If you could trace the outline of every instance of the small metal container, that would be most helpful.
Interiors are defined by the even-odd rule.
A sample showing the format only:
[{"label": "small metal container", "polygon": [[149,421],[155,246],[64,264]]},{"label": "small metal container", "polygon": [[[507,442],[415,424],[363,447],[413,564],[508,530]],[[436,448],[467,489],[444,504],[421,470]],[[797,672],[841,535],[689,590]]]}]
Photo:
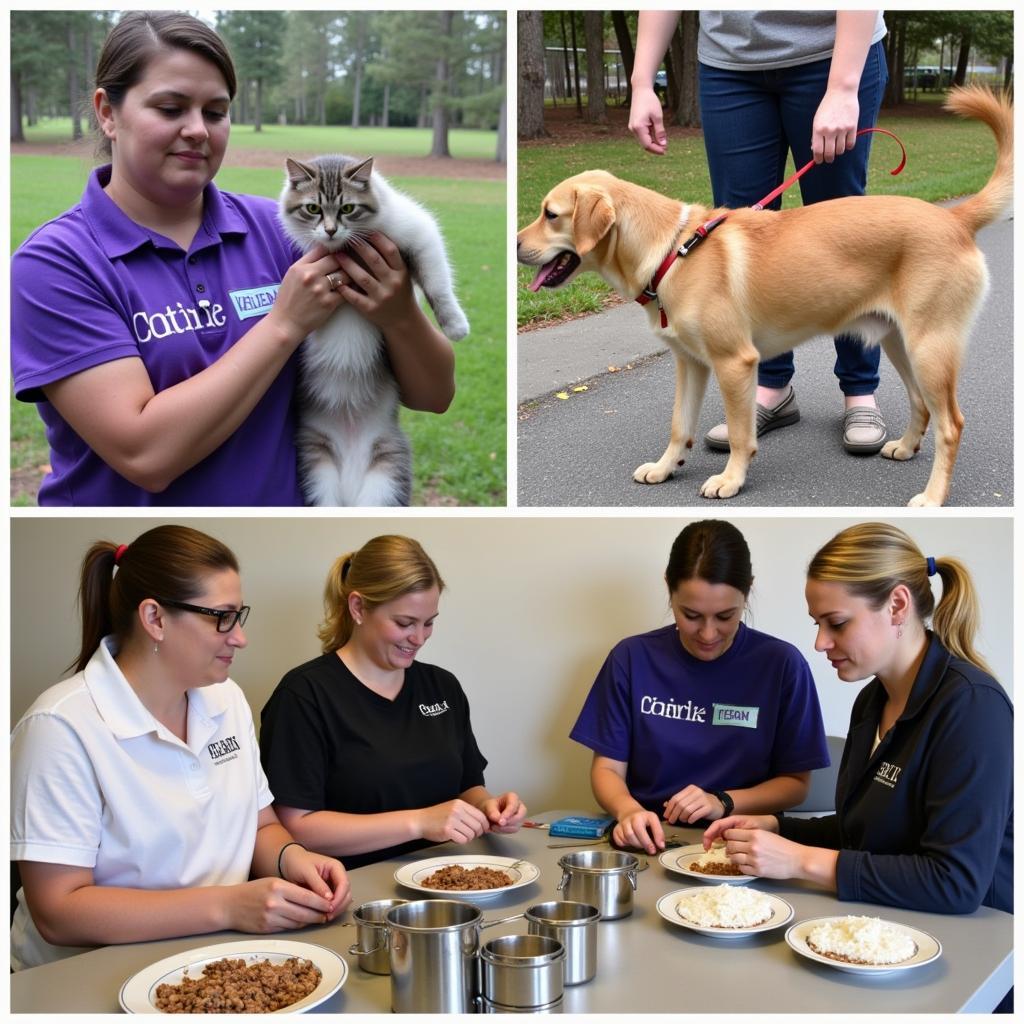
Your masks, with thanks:
[{"label": "small metal container", "polygon": [[595,977],[597,966],[597,930],[601,915],[597,907],[589,904],[567,901],[549,901],[530,906],[525,913],[529,933],[554,938],[562,943],[566,951],[564,984],[571,985],[585,983]]},{"label": "small metal container", "polygon": [[565,951],[561,942],[548,936],[515,934],[494,938],[483,944],[480,953],[482,973],[482,993],[484,998],[503,1007],[532,1008],[546,1006],[563,998]]},{"label": "small metal container", "polygon": [[632,913],[634,893],[637,887],[638,858],[632,854],[615,851],[586,850],[563,855],[558,862],[564,873],[558,887],[567,901],[589,904],[598,908],[602,919],[610,920],[625,917]]},{"label": "small metal container", "polygon": [[390,909],[386,914],[391,980],[391,1009],[397,1013],[472,1013],[478,991],[478,951],[482,912],[470,904],[456,900],[427,899],[408,902]]},{"label": "small metal container", "polygon": [[373,974],[386,975],[390,973],[390,961],[385,920],[387,912],[394,907],[408,903],[403,899],[383,899],[362,904],[353,913],[353,920],[357,927],[357,940],[349,949],[349,953],[357,957],[358,966],[363,970]]}]

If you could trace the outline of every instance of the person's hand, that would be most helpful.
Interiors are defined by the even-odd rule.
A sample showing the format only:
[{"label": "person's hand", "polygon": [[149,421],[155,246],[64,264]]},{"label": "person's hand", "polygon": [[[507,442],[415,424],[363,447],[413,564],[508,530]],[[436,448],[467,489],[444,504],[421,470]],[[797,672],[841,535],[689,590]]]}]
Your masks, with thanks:
[{"label": "person's hand", "polygon": [[460,844],[468,842],[489,831],[491,825],[482,810],[459,798],[418,810],[418,824],[421,837],[435,842],[452,841]]},{"label": "person's hand", "polygon": [[289,845],[284,851],[280,862],[284,878],[330,900],[330,908],[327,914],[328,920],[332,920],[351,903],[350,883],[345,868],[337,859],[305,849],[300,844]]},{"label": "person's hand", "polygon": [[815,163],[832,163],[836,157],[855,147],[859,116],[859,102],[856,90],[828,88],[813,118],[811,149]]},{"label": "person's hand", "polygon": [[745,874],[752,874],[768,878],[786,879],[800,876],[804,849],[802,845],[762,829],[748,829],[735,827],[726,829],[722,836],[726,842],[726,852],[734,864]]},{"label": "person's hand", "polygon": [[384,235],[373,231],[366,240],[354,237],[347,242],[347,249],[332,254],[346,279],[340,290],[344,300],[383,332],[398,327],[418,309],[409,271],[396,245]]},{"label": "person's hand", "polygon": [[727,829],[734,828],[749,830],[762,830],[772,832],[778,832],[778,819],[772,815],[732,815],[715,821],[703,832],[702,841],[705,850],[709,850],[713,842],[722,836]]},{"label": "person's hand", "polygon": [[667,135],[665,130],[661,103],[652,87],[637,88],[633,87],[628,127],[642,147],[649,152],[659,155],[664,155],[667,148]]},{"label": "person's hand", "polygon": [[701,819],[714,820],[722,817],[724,813],[724,806],[718,798],[695,785],[691,784],[672,796],[665,804],[664,819],[671,823],[691,824]]},{"label": "person's hand", "polygon": [[328,274],[336,273],[338,281],[344,281],[345,275],[339,270],[335,256],[327,254],[325,249],[318,244],[290,267],[283,278],[272,308],[265,319],[278,325],[292,341],[299,342],[323,324],[345,301],[340,290],[333,290]]},{"label": "person's hand", "polygon": [[665,836],[658,815],[647,810],[637,810],[624,815],[613,828],[612,839],[614,845],[621,846],[639,847],[652,855],[665,848]]},{"label": "person's hand", "polygon": [[515,792],[507,792],[497,797],[493,797],[485,801],[480,808],[487,818],[490,824],[490,831],[497,833],[512,833],[517,832],[528,811],[526,807]]},{"label": "person's hand", "polygon": [[274,878],[262,878],[256,880],[224,888],[225,910],[225,927],[232,930],[258,934],[263,934],[327,922],[330,918],[332,903],[331,899],[286,879]]}]

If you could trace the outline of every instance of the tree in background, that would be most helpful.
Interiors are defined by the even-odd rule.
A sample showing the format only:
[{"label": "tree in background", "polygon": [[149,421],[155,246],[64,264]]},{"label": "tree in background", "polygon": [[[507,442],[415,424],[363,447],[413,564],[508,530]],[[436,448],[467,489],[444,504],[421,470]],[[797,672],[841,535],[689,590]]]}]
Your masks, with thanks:
[{"label": "tree in background", "polygon": [[604,57],[604,12],[586,10],[584,14],[584,26],[587,61],[587,122],[597,124],[607,124],[604,75],[605,70]]},{"label": "tree in background", "polygon": [[544,124],[545,59],[543,29],[543,15],[538,9],[518,12],[517,30],[518,50],[518,138],[526,140],[547,136]]},{"label": "tree in background", "polygon": [[[255,132],[261,132],[265,90],[284,77],[281,59],[284,49],[284,39],[286,27],[286,13],[281,11],[219,11],[217,18],[217,31],[222,35],[230,50],[238,79],[242,122],[252,120]],[[255,86],[255,100],[250,97],[250,89]]]}]

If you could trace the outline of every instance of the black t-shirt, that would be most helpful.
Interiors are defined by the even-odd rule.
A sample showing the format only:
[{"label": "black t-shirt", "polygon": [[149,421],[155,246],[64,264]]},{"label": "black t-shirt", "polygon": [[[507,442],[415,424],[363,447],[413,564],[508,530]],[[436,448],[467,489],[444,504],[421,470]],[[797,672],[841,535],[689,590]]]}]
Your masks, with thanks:
[{"label": "black t-shirt", "polygon": [[[308,811],[328,810],[363,814],[425,807],[453,799],[470,787],[483,785],[486,763],[472,733],[468,701],[456,677],[440,667],[415,662],[406,670],[404,685],[393,702],[365,687],[333,652],[296,667],[285,675],[261,713],[260,757],[277,803]],[[428,845],[420,840],[398,846],[342,858],[347,867],[354,868]]]}]

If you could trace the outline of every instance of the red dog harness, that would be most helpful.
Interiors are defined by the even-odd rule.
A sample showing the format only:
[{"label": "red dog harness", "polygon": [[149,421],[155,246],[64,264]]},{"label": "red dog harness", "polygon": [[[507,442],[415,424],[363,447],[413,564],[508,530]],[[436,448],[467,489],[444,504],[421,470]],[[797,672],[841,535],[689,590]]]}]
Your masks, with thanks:
[{"label": "red dog harness", "polygon": [[[726,219],[727,213],[699,225],[694,234],[681,246],[667,255],[656,271],[649,284],[635,301],[644,306],[657,298],[660,315],[660,322],[663,329],[668,326],[667,315],[657,295],[657,289],[665,275],[677,258],[684,257]],[[795,183],[814,166],[815,162],[811,160],[760,201],[752,206],[752,210],[761,210]],[[870,133],[881,133],[893,138],[900,146],[902,154],[901,163],[889,173],[894,176],[899,174],[905,167],[907,157],[905,148],[900,140],[894,133],[882,128],[871,127],[858,130],[856,137]]]}]

